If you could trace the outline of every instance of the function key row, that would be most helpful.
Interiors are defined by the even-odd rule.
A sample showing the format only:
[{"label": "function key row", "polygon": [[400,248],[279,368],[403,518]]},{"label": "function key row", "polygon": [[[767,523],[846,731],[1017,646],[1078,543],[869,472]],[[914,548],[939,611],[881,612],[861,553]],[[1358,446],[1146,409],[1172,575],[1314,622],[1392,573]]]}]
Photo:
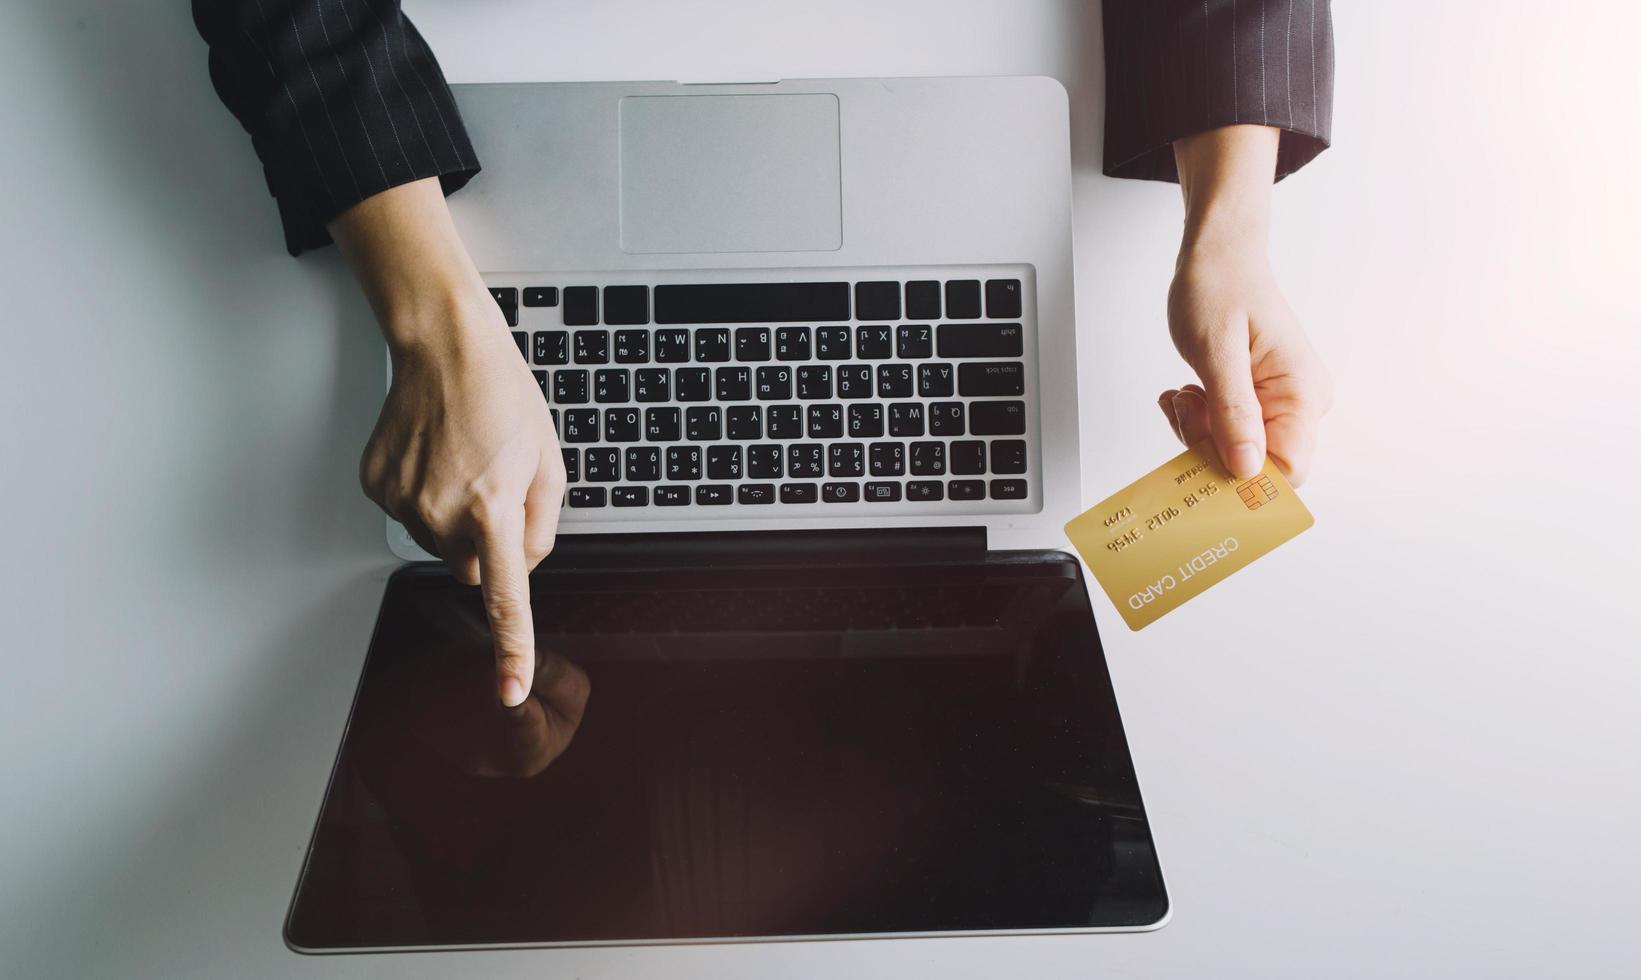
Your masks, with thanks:
[{"label": "function key row", "polygon": [[782,483],[778,487],[772,483],[662,485],[652,488],[645,486],[577,486],[569,488],[564,501],[571,508],[627,507],[696,505],[709,506],[736,503],[746,505],[793,504],[877,502],[963,500],[1019,500],[1028,496],[1025,480],[1009,479],[976,480],[873,482]]},{"label": "function key row", "polygon": [[[660,324],[765,323],[804,321],[882,321],[951,319],[966,320],[988,319],[1014,319],[1022,316],[1021,281],[1016,279],[962,280],[866,281],[853,283],[853,317],[851,313],[851,286],[845,282],[809,282],[663,285],[653,288],[653,322]],[[646,285],[572,286],[563,288],[563,321],[566,326],[641,325],[652,323],[652,290]],[[490,291],[512,326],[517,326],[519,291],[514,287],[491,287]],[[556,306],[560,300],[557,287],[525,287],[524,306]]]},{"label": "function key row", "polygon": [[514,339],[525,359],[544,365],[568,364],[572,354],[577,364],[704,363],[833,360],[927,359],[936,356],[953,359],[1023,357],[1023,335],[1020,323],[944,324],[934,327],[924,324],[816,327],[675,328],[645,329],[514,332]]}]

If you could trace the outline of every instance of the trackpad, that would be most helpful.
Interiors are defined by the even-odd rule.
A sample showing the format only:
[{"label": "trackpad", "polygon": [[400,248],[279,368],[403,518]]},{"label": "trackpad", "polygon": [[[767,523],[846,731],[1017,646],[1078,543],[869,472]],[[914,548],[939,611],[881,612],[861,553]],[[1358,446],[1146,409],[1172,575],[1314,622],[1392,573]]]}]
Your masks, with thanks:
[{"label": "trackpad", "polygon": [[620,217],[622,250],[631,253],[799,251],[837,250],[842,245],[838,99],[834,94],[633,96],[620,101]]}]

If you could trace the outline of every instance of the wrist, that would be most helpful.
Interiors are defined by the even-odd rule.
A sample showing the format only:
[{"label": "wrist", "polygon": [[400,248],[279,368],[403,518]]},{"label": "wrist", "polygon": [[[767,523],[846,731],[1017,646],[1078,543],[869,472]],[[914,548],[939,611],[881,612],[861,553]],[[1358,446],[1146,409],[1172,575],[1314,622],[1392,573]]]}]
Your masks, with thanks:
[{"label": "wrist", "polygon": [[1186,211],[1180,255],[1207,254],[1233,249],[1241,253],[1253,248],[1262,254],[1268,241],[1271,198],[1280,133],[1272,127],[1237,125],[1214,129],[1175,141],[1174,152]]}]

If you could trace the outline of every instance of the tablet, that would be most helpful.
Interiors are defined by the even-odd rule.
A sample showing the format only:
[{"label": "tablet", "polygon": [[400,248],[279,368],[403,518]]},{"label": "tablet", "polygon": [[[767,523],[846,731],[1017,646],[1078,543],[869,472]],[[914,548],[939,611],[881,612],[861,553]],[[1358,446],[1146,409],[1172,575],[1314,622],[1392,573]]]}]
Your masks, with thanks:
[{"label": "tablet", "polygon": [[492,652],[479,594],[434,565],[409,565],[391,577],[343,740],[285,925],[287,944],[302,952],[1130,930],[1162,924],[1168,900],[1078,563],[1061,553],[999,553],[974,561],[905,566],[542,571],[531,578],[539,657],[532,697],[512,710],[496,701]]}]

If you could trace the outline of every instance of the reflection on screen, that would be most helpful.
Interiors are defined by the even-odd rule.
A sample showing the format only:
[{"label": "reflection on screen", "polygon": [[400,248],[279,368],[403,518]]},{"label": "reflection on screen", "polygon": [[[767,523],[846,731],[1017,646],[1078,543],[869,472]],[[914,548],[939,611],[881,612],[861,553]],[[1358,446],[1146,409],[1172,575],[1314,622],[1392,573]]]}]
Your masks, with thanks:
[{"label": "reflection on screen", "polygon": [[394,577],[288,927],[292,944],[309,949],[1092,927],[1151,923],[1167,905],[1084,589],[1071,562],[907,568],[537,575],[534,598],[540,654],[533,696],[514,710],[495,701],[491,645],[477,594],[429,568]]}]

